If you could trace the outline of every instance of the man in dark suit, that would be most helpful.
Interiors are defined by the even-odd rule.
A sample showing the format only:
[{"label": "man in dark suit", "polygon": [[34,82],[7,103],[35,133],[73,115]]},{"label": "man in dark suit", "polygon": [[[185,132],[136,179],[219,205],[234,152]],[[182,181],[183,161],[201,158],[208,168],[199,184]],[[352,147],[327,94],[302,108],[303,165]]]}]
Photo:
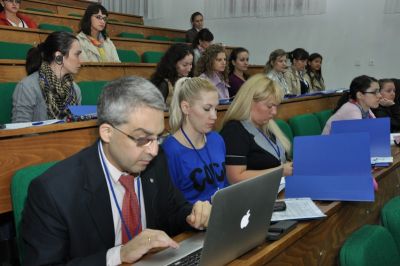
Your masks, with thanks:
[{"label": "man in dark suit", "polygon": [[192,28],[186,31],[186,42],[190,43],[194,43],[193,42],[197,35],[200,30],[203,29],[203,15],[199,12],[194,12],[191,16],[190,23],[191,21],[192,27]]},{"label": "man in dark suit", "polygon": [[[117,265],[121,263],[131,263],[138,260],[153,248],[168,247],[178,248],[178,244],[169,237],[191,228],[202,229],[207,227],[211,206],[208,202],[196,202],[193,206],[186,202],[181,194],[172,184],[168,171],[164,153],[159,151],[159,136],[164,132],[164,118],[163,111],[165,107],[163,97],[156,87],[143,78],[130,77],[111,82],[103,89],[98,105],[98,119],[100,140],[92,146],[60,162],[32,182],[29,188],[28,196],[22,219],[22,234],[25,265],[63,264],[76,265]],[[137,212],[132,214],[138,219],[126,217],[125,198],[130,188],[123,185],[122,177],[132,177],[136,205],[129,206],[128,211],[137,207]],[[131,227],[131,219],[138,223]],[[133,200],[126,201],[131,204]]]}]

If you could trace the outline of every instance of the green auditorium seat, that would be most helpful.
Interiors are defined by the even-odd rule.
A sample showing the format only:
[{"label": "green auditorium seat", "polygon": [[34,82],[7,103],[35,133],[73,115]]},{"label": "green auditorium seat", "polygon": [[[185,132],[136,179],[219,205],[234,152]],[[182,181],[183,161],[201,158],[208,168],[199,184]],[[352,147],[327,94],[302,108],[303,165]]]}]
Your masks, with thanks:
[{"label": "green auditorium seat", "polygon": [[27,53],[33,46],[29,44],[22,43],[4,42],[0,41],[0,59],[11,59],[26,60],[26,57]]},{"label": "green auditorium seat", "polygon": [[396,243],[398,251],[400,252],[400,196],[396,196],[398,197],[395,197],[385,204],[381,211],[381,221],[383,226],[388,229],[391,234],[393,237]]},{"label": "green auditorium seat", "polygon": [[69,13],[68,16],[76,17],[81,18],[84,16],[82,14],[74,13]]},{"label": "green auditorium seat", "polygon": [[47,9],[35,8],[29,7],[25,9],[25,10],[37,12],[47,13],[51,14],[55,14],[55,12]]},{"label": "green auditorium seat", "polygon": [[13,177],[11,183],[11,195],[13,211],[14,218],[16,230],[16,234],[17,244],[20,256],[20,261],[24,260],[22,256],[23,253],[20,236],[20,226],[22,214],[27,196],[28,188],[32,180],[39,176],[56,163],[57,162],[48,162],[40,164],[29,166],[21,169],[16,172]]},{"label": "green auditorium seat", "polygon": [[50,24],[44,23],[40,23],[38,27],[40,29],[52,31],[63,31],[73,33],[73,31],[70,27],[61,25]]},{"label": "green auditorium seat", "polygon": [[275,121],[278,126],[285,135],[290,141],[292,144],[293,140],[293,133],[291,128],[287,122],[281,119],[275,119]]},{"label": "green auditorium seat", "polygon": [[186,39],[181,37],[174,37],[170,39],[172,42],[186,43]]},{"label": "green auditorium seat", "polygon": [[143,23],[139,22],[127,21],[123,21],[123,23],[125,23],[135,25],[143,25]]},{"label": "green auditorium seat", "polygon": [[316,135],[320,135],[322,131],[320,124],[317,117],[313,114],[301,114],[303,115],[298,115],[291,118],[288,121],[293,133],[293,136],[303,136]]},{"label": "green auditorium seat", "polygon": [[146,52],[144,52],[142,56],[142,61],[145,63],[158,63],[160,61],[164,54],[164,52],[148,51]]},{"label": "green auditorium seat", "polygon": [[2,124],[11,123],[12,113],[12,97],[16,84],[17,83],[11,82],[7,83],[0,83],[0,96],[1,94],[0,101],[0,124]]},{"label": "green auditorium seat", "polygon": [[165,36],[155,35],[151,35],[147,37],[148,40],[163,41],[170,41],[170,39],[169,38]]},{"label": "green auditorium seat", "polygon": [[81,104],[84,105],[97,105],[98,99],[99,96],[104,86],[107,82],[108,81],[82,81],[78,83],[81,91],[82,99]]},{"label": "green auditorium seat", "polygon": [[120,61],[124,63],[140,63],[140,57],[135,51],[131,50],[125,50],[117,49],[117,51]]},{"label": "green auditorium seat", "polygon": [[119,37],[128,38],[137,39],[144,39],[144,35],[139,33],[123,32],[120,33],[116,36]]},{"label": "green auditorium seat", "polygon": [[318,119],[320,123],[320,125],[322,129],[324,128],[326,123],[328,119],[332,116],[333,110],[327,109],[329,110],[325,110],[318,112],[314,113]]},{"label": "green auditorium seat", "polygon": [[345,242],[340,251],[340,266],[371,266],[394,265],[400,265],[400,255],[393,238],[389,231],[383,227],[378,225],[365,225],[351,234]]}]

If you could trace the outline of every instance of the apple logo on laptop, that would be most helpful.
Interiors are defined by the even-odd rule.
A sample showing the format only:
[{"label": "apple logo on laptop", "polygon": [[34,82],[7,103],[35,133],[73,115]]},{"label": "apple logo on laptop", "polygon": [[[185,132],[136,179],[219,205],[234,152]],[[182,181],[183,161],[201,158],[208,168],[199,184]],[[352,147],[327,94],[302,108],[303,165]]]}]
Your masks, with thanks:
[{"label": "apple logo on laptop", "polygon": [[242,217],[240,224],[241,229],[245,228],[249,224],[249,220],[251,213],[250,215],[250,210],[248,210],[246,214]]}]

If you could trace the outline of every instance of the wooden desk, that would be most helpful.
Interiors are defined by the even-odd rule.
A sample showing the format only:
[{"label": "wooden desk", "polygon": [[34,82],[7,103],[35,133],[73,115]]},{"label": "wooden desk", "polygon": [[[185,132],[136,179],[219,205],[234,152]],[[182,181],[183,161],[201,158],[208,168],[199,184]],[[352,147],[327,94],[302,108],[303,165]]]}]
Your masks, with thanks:
[{"label": "wooden desk", "polygon": [[[90,121],[52,125],[14,130],[0,130],[0,151],[0,214],[7,212],[12,210],[10,199],[10,186],[11,178],[17,170],[30,165],[57,160],[61,160],[92,144],[98,137],[96,121]],[[330,108],[329,103],[333,99],[337,99],[339,95],[335,95],[328,97],[307,97],[308,100],[293,99],[281,104],[279,117],[293,116],[308,111],[310,105],[321,108],[321,110]],[[218,117],[217,124],[220,123],[228,107],[227,105],[218,106]],[[165,126],[168,130],[168,113],[165,113]],[[318,100],[326,103],[327,105],[317,105],[313,102]],[[297,108],[290,108],[293,104]],[[296,111],[296,113],[291,112]]]}]

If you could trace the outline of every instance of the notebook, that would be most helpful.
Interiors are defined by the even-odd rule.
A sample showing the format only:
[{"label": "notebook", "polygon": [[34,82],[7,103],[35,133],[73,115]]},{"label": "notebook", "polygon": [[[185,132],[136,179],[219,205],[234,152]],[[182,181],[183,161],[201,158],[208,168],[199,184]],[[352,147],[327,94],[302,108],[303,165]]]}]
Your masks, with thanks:
[{"label": "notebook", "polygon": [[202,248],[199,264],[194,265],[223,265],[235,259],[249,250],[265,242],[273,210],[273,206],[276,199],[278,189],[282,175],[282,167],[270,173],[249,179],[220,190],[214,196],[212,202],[212,210],[207,231],[203,233],[199,233],[188,239],[181,242],[179,249],[167,249],[161,252],[147,256],[134,265],[146,266],[155,265],[184,265],[184,263],[177,261],[191,253]]}]

